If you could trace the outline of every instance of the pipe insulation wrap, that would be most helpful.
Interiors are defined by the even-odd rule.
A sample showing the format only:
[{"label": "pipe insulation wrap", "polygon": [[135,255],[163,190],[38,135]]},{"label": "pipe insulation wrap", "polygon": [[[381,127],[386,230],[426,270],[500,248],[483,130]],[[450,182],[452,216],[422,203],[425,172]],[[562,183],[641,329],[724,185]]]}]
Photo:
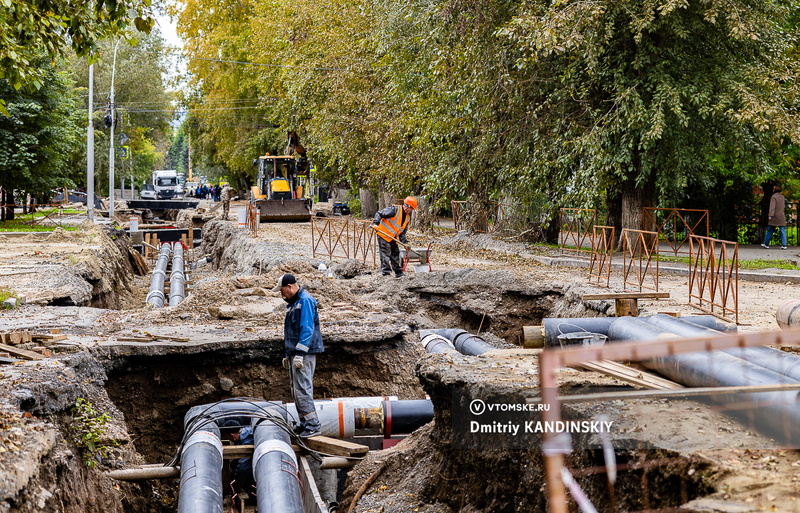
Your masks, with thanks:
[{"label": "pipe insulation wrap", "polygon": [[422,345],[428,353],[453,353],[457,352],[451,341],[439,335],[432,333],[430,333],[420,338]]},{"label": "pipe insulation wrap", "polygon": [[780,305],[776,312],[776,320],[779,326],[783,329],[787,329],[791,327],[800,325],[800,300],[796,299],[790,299]]},{"label": "pipe insulation wrap", "polygon": [[[787,377],[721,351],[685,353],[671,356],[658,357],[642,363],[646,366],[677,382],[689,387],[712,387],[785,384],[791,382]],[[715,402],[737,408],[746,402],[750,407],[743,412],[751,414],[747,419],[782,442],[796,444],[800,441],[800,395],[797,391],[771,392],[714,395]],[[678,336],[641,319],[627,317],[620,319],[611,326],[609,335],[612,340],[655,340]]]},{"label": "pipe insulation wrap", "polygon": [[280,440],[265,440],[254,448],[253,463],[253,468],[257,466],[260,459],[264,454],[275,451],[283,452],[286,455],[292,460],[295,465],[297,465],[297,459],[292,447],[288,444]]},{"label": "pipe insulation wrap", "polygon": [[[602,334],[608,336],[611,325],[621,318],[614,317],[592,317],[588,318],[548,318],[542,319],[545,333],[545,347],[561,347],[557,335],[579,332],[588,332]],[[727,333],[737,331],[736,324],[723,321],[711,315],[694,315],[680,318],[697,325]],[[661,314],[650,317],[671,317]],[[637,317],[646,321],[649,317]]]},{"label": "pipe insulation wrap", "polygon": [[[318,400],[314,402],[320,425],[321,435],[337,438],[349,438],[358,434],[367,434],[356,428],[356,409],[380,407],[386,397],[362,397],[360,398],[343,398],[327,400]],[[289,418],[297,421],[299,417],[294,403],[287,403],[285,407]],[[390,397],[389,400],[396,401],[397,397]]]},{"label": "pipe insulation wrap", "polygon": [[223,461],[219,431],[216,425],[212,423],[190,436],[190,441],[181,453],[181,474],[178,505],[178,513],[223,513],[223,498],[222,471]]},{"label": "pipe insulation wrap", "polygon": [[[800,356],[763,346],[722,349],[723,352],[778,373],[800,383]],[[682,336],[689,337],[697,337],[720,332],[694,324],[683,319],[658,314],[650,317],[647,322]]]},{"label": "pipe insulation wrap", "polygon": [[485,340],[479,336],[473,335],[462,329],[435,329],[433,330],[421,330],[420,335],[434,334],[445,338],[451,342],[457,351],[463,354],[468,355],[477,356],[497,348],[485,342]]},{"label": "pipe insulation wrap", "polygon": [[295,455],[290,456],[282,450],[265,450],[271,447],[277,448],[290,445],[289,435],[271,421],[254,419],[254,446],[259,447],[264,447],[264,451],[259,454],[258,458],[253,457],[253,470],[257,492],[259,513],[300,513],[304,512],[299,471]]},{"label": "pipe insulation wrap", "polygon": [[382,405],[384,412],[384,436],[389,437],[395,434],[409,434],[433,420],[434,416],[434,410],[432,401],[423,399],[424,400],[404,400],[391,402],[386,400]]}]

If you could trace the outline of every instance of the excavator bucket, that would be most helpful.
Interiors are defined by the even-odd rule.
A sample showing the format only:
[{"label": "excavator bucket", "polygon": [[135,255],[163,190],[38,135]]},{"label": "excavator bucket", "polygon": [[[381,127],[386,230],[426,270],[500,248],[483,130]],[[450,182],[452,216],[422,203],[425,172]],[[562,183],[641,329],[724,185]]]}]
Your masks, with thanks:
[{"label": "excavator bucket", "polygon": [[310,199],[286,199],[284,200],[263,200],[257,202],[261,222],[301,222],[310,221],[311,217],[311,203]]}]

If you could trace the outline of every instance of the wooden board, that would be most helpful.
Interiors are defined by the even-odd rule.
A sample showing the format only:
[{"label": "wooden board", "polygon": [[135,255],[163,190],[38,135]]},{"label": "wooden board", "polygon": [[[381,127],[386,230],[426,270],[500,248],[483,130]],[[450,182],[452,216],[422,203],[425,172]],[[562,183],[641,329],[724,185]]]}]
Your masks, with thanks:
[{"label": "wooden board", "polygon": [[8,353],[12,355],[32,360],[39,360],[45,358],[40,354],[0,343],[0,351]]},{"label": "wooden board", "polygon": [[28,331],[12,331],[8,332],[0,333],[0,343],[3,343],[11,345],[15,345],[32,342],[32,334]]},{"label": "wooden board", "polygon": [[323,436],[315,436],[305,440],[305,444],[311,449],[332,455],[340,456],[359,457],[369,453],[369,447],[364,445],[354,443]]},{"label": "wooden board", "polygon": [[594,362],[584,362],[579,365],[585,369],[600,372],[619,379],[629,383],[651,389],[667,390],[668,389],[679,389],[684,387],[679,384],[646,371],[632,368],[620,363],[608,360],[603,360]]},{"label": "wooden board", "polygon": [[618,299],[647,299],[670,298],[670,292],[637,292],[633,293],[612,293],[590,294],[581,295],[583,300],[595,300]]}]

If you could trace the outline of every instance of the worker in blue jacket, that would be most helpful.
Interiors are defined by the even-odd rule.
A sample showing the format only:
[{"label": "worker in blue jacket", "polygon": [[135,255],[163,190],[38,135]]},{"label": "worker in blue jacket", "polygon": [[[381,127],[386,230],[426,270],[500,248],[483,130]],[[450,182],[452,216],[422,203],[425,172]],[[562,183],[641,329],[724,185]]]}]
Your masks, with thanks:
[{"label": "worker in blue jacket", "polygon": [[299,416],[299,424],[295,430],[300,437],[307,438],[320,434],[320,423],[315,408],[313,397],[313,379],[316,363],[316,355],[324,351],[316,300],[306,291],[298,285],[295,277],[289,273],[282,275],[273,291],[279,291],[287,305],[284,324],[284,348],[285,352],[284,365],[289,369],[295,405]]}]

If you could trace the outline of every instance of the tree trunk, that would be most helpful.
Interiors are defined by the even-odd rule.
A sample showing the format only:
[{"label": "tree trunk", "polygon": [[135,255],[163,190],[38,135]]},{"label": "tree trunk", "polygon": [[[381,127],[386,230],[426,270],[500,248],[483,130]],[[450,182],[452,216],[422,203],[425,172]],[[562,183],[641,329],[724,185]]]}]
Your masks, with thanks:
[{"label": "tree trunk", "polygon": [[637,186],[635,178],[627,178],[621,185],[621,229],[628,229],[641,230],[643,217],[643,207],[651,207],[655,206],[656,191],[655,188],[655,177],[651,174],[648,178],[647,182],[641,186]]},{"label": "tree trunk", "polygon": [[615,240],[612,242],[616,245],[620,237],[622,226],[622,197],[619,188],[608,188],[606,191],[606,204],[608,212],[605,225],[615,227]]},{"label": "tree trunk", "polygon": [[10,221],[15,219],[14,210],[15,206],[13,193],[5,188],[1,188],[0,191],[0,221]]},{"label": "tree trunk", "polygon": [[369,219],[373,218],[378,208],[378,203],[375,195],[371,188],[364,187],[359,188],[359,197],[361,205],[362,217]]}]

